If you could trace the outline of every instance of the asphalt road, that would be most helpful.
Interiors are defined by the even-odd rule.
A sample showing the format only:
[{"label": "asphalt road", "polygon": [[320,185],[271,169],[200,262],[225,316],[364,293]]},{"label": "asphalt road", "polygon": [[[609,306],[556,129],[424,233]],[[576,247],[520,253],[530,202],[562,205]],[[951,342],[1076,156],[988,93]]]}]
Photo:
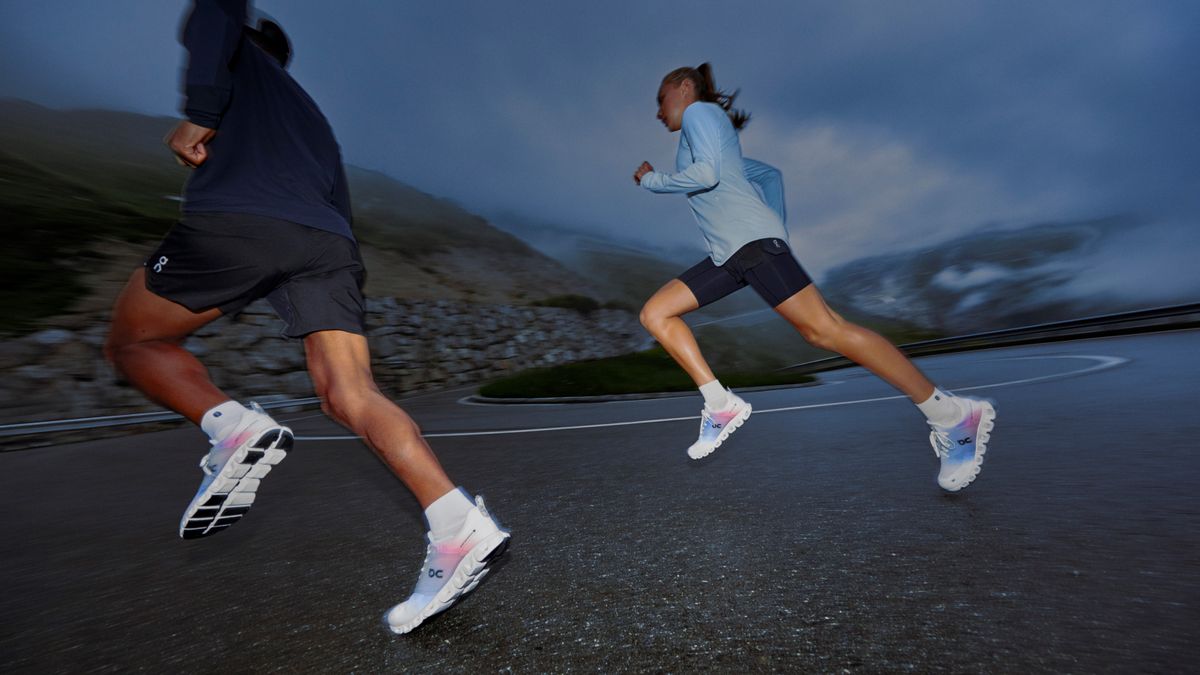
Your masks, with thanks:
[{"label": "asphalt road", "polygon": [[0,455],[0,670],[8,672],[398,672],[725,671],[1180,672],[1200,669],[1200,452],[1200,330],[926,357],[917,363],[943,388],[996,400],[998,417],[984,472],[964,493],[944,494],[935,484],[937,465],[920,415],[879,381],[855,369],[827,373],[819,386],[749,392],[756,414],[715,456],[695,463],[683,455],[697,428],[698,397],[558,406],[477,406],[458,403],[462,391],[411,399],[404,404],[423,426],[453,478],[485,497],[514,537],[508,556],[472,596],[408,636],[392,636],[379,621],[384,610],[407,596],[422,560],[422,531],[417,504],[359,442],[316,413],[287,416],[301,438],[291,457],[265,481],[254,510],[232,530],[187,543],[176,537],[177,518],[199,482],[203,438],[192,428]]}]

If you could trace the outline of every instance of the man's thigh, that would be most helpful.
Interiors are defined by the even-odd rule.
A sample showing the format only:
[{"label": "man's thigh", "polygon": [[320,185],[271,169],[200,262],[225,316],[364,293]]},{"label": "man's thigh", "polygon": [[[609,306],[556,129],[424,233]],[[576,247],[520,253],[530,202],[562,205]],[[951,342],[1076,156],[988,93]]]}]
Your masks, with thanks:
[{"label": "man's thigh", "polygon": [[179,341],[206,324],[220,317],[221,310],[214,308],[201,312],[194,312],[179,304],[155,294],[146,287],[146,268],[136,269],[115,301],[109,340],[110,347],[118,347],[139,342],[154,341]]}]

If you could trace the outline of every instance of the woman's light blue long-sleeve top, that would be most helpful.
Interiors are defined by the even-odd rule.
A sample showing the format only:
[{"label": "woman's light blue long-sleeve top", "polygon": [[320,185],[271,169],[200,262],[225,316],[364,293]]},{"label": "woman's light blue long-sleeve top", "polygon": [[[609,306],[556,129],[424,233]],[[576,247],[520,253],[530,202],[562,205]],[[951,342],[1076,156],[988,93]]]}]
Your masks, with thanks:
[{"label": "woman's light blue long-sleeve top", "polygon": [[745,244],[758,239],[769,238],[787,239],[782,182],[779,171],[760,162],[742,157],[738,135],[724,110],[714,103],[696,102],[686,108],[683,115],[680,140],[676,158],[676,173],[649,172],[641,178],[641,186],[656,193],[685,193],[707,244],[714,263],[720,265]]}]

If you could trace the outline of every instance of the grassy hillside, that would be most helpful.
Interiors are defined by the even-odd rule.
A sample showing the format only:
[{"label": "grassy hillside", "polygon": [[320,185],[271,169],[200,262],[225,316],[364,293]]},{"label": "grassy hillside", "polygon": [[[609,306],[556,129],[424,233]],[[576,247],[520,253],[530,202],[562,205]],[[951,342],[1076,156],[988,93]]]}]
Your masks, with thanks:
[{"label": "grassy hillside", "polygon": [[[0,333],[33,330],[50,318],[75,309],[93,310],[112,301],[120,282],[178,218],[178,196],[188,171],[177,165],[161,142],[176,120],[114,111],[59,111],[16,100],[0,100],[0,217],[7,246],[1,249]],[[587,295],[596,290],[556,262],[449,201],[436,198],[376,172],[348,167],[355,217],[355,230],[369,269],[367,294],[433,299],[446,298],[498,302],[534,300],[558,294],[564,286]]]},{"label": "grassy hillside", "polygon": [[18,332],[36,328],[40,319],[60,313],[89,292],[85,279],[89,271],[105,264],[101,241],[114,239],[135,246],[147,246],[169,227],[170,219],[152,215],[121,201],[0,152],[0,217],[5,245],[0,254],[0,331]]}]

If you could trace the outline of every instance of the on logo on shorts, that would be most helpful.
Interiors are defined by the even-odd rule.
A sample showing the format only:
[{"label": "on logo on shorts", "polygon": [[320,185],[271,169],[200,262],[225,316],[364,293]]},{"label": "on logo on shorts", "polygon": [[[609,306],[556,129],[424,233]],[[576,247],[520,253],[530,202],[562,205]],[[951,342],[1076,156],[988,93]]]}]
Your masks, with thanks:
[{"label": "on logo on shorts", "polygon": [[164,256],[160,256],[160,257],[153,267],[153,271],[157,273],[161,273],[164,267],[168,261],[168,257]]}]

